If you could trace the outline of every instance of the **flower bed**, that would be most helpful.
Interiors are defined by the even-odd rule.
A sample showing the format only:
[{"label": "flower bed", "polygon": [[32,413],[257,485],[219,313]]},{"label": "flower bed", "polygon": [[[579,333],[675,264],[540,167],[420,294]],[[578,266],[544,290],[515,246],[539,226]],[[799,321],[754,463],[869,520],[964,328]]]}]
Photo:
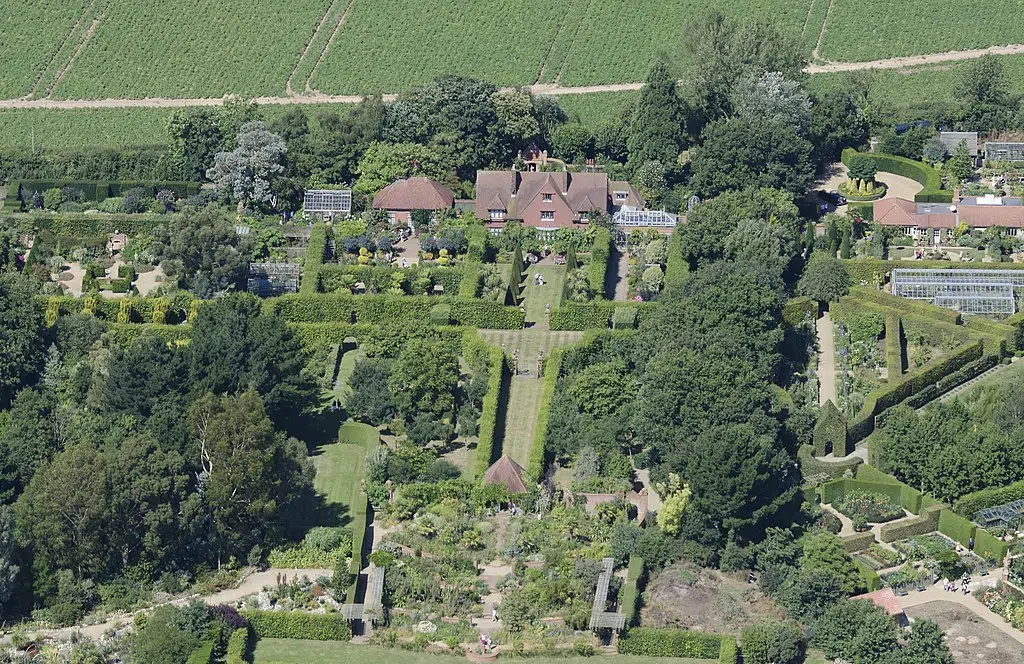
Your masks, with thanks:
[{"label": "flower bed", "polygon": [[1006,586],[1000,582],[995,588],[982,588],[975,591],[975,597],[994,613],[999,615],[1016,629],[1024,629],[1024,601],[1020,598]]},{"label": "flower bed", "polygon": [[890,497],[879,494],[859,491],[848,492],[836,506],[839,511],[856,522],[861,519],[869,523],[883,523],[904,517],[904,509]]}]

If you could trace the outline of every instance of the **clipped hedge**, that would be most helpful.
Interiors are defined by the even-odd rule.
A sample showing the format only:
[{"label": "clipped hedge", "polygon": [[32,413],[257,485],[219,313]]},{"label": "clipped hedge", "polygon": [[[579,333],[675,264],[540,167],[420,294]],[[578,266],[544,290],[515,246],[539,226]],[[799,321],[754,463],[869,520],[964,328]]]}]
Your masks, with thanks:
[{"label": "clipped hedge", "polygon": [[820,474],[826,474],[833,478],[842,476],[847,469],[854,469],[865,462],[859,457],[855,457],[839,462],[831,462],[819,460],[814,457],[814,447],[808,444],[800,447],[797,454],[801,472],[804,477]]},{"label": "clipped hedge", "polygon": [[82,191],[87,202],[98,203],[108,198],[121,196],[130,189],[137,188],[145,189],[150,196],[155,196],[160,190],[172,190],[178,198],[185,198],[199,193],[202,185],[197,182],[169,181],[132,181],[114,180],[110,181],[88,180],[41,180],[23,179],[9,184],[8,192],[17,187],[16,199],[23,202],[34,190],[42,193],[49,189],[71,187]]},{"label": "clipped hedge", "polygon": [[430,319],[430,311],[435,304],[445,303],[452,307],[451,315],[453,324],[488,329],[518,329],[524,327],[524,313],[517,307],[510,307],[494,302],[482,300],[470,300],[452,297],[384,295],[352,295],[336,294],[288,295],[266,300],[264,309],[270,313],[279,313],[288,323],[324,323],[328,322],[349,323],[394,324],[406,321],[422,322]]},{"label": "clipped hedge", "polygon": [[329,235],[329,231],[326,225],[322,223],[317,223],[312,227],[306,249],[302,271],[302,276],[300,288],[300,293],[304,295],[312,295],[320,291],[320,270],[327,255]]},{"label": "clipped hedge", "polygon": [[833,403],[829,399],[823,406],[818,409],[817,420],[813,431],[814,451],[817,456],[824,456],[831,452],[838,456],[846,456],[851,453],[848,442],[846,421]]},{"label": "clipped hedge", "polygon": [[971,519],[977,511],[1001,505],[1018,500],[1024,499],[1024,480],[1000,487],[993,487],[966,494],[954,502],[953,509],[957,514]]},{"label": "clipped hedge", "polygon": [[858,155],[863,155],[873,160],[878,171],[892,173],[915,180],[924,187],[915,197],[916,202],[948,203],[952,202],[952,191],[942,189],[941,174],[935,169],[925,163],[903,157],[881,153],[860,153],[852,148],[847,148],[842,151],[841,161],[848,166],[850,159]]},{"label": "clipped hedge", "polygon": [[545,360],[544,367],[544,380],[540,400],[540,406],[536,421],[533,441],[526,470],[528,478],[534,483],[539,483],[544,475],[544,469],[547,458],[546,443],[551,404],[558,382],[565,351],[565,348],[555,348]]},{"label": "clipped hedge", "polygon": [[845,536],[841,538],[844,548],[847,553],[853,553],[867,549],[875,540],[873,533],[870,531],[860,533],[856,533],[852,535]]},{"label": "clipped hedge", "polygon": [[880,576],[864,562],[854,558],[853,561],[868,592],[873,592],[882,588],[882,582]]},{"label": "clipped hedge", "polygon": [[638,311],[636,307],[617,307],[612,314],[612,329],[617,330],[630,330],[635,329],[637,325]]},{"label": "clipped hedge", "polygon": [[922,508],[924,494],[898,481],[894,477],[892,482],[872,481],[858,479],[842,478],[821,485],[818,490],[823,504],[831,504],[843,499],[847,493],[856,491],[879,494],[888,497],[905,509],[914,514],[919,514]]},{"label": "clipped hedge", "polygon": [[612,233],[607,229],[598,227],[595,231],[594,240],[588,265],[588,277],[591,290],[601,299],[605,299],[606,287],[606,276],[612,249]]},{"label": "clipped hedge", "polygon": [[446,295],[457,295],[461,293],[460,287],[465,271],[462,267],[414,265],[406,268],[384,265],[366,265],[352,264],[348,265],[326,264],[319,267],[319,292],[336,292],[343,288],[343,278],[349,274],[359,282],[364,283],[369,293],[387,293],[394,285],[393,275],[400,274],[406,277],[404,284],[407,294],[412,294],[409,289],[413,288],[415,281],[424,276],[430,280],[429,292],[437,285],[442,286]]},{"label": "clipped hedge", "polygon": [[953,325],[959,325],[962,321],[961,313],[940,307],[918,300],[913,300],[893,295],[875,288],[855,286],[850,289],[849,296],[857,300],[870,302],[903,314],[914,314],[920,316],[929,317]]},{"label": "clipped hedge", "polygon": [[627,577],[623,591],[620,611],[626,615],[626,628],[637,624],[639,616],[642,589],[646,579],[646,569],[644,559],[638,555],[631,553],[628,564]]},{"label": "clipped hedge", "polygon": [[498,436],[497,423],[499,412],[506,403],[511,375],[509,362],[501,348],[489,347],[488,354],[489,373],[486,392],[483,400],[476,455],[474,476],[479,480],[494,461],[495,445]]},{"label": "clipped hedge", "polygon": [[782,310],[782,317],[785,324],[790,327],[796,327],[802,324],[809,319],[813,321],[816,317],[818,312],[818,303],[810,298],[805,296],[798,296],[787,301]]},{"label": "clipped hedge", "polygon": [[215,661],[214,654],[215,644],[210,641],[202,643],[191,653],[186,661],[186,664],[211,664]]},{"label": "clipped hedge", "polygon": [[940,512],[944,509],[939,505],[932,505],[923,509],[921,515],[913,519],[887,523],[881,526],[879,536],[880,542],[889,543],[905,539],[915,536],[927,534],[938,530]]},{"label": "clipped hedge", "polygon": [[738,652],[737,643],[735,637],[731,635],[724,635],[721,640],[721,645],[719,657],[719,664],[737,664],[738,658]]},{"label": "clipped hedge", "polygon": [[1005,559],[1009,549],[1009,545],[995,537],[982,528],[978,527],[975,534],[975,543],[974,552],[978,555],[987,560],[1001,565]]},{"label": "clipped hedge", "polygon": [[328,614],[315,614],[298,611],[273,611],[247,610],[240,613],[249,621],[252,631],[257,638],[274,638],[330,641],[348,641],[353,636],[347,620],[340,613]]},{"label": "clipped hedge", "polygon": [[665,269],[664,291],[680,292],[689,275],[689,263],[682,254],[681,241],[682,225],[677,225],[670,236],[667,247],[668,251],[668,256]]},{"label": "clipped hedge", "polygon": [[466,299],[475,299],[480,294],[481,278],[482,274],[481,269],[481,263],[467,259],[462,268],[463,273],[459,284],[458,297]]},{"label": "clipped hedge", "polygon": [[[110,322],[118,322],[123,305],[131,309],[131,323],[147,323],[170,324],[182,323],[187,320],[194,301],[193,297],[186,293],[180,293],[171,298],[161,297],[128,297],[116,299],[98,297],[93,299],[95,306],[91,312],[98,318]],[[89,297],[76,298],[71,296],[41,296],[36,299],[41,308],[54,310],[57,316],[83,313]]]},{"label": "clipped hedge", "polygon": [[900,317],[896,314],[891,312],[886,315],[885,323],[886,361],[888,381],[891,385],[902,381],[903,371],[903,355]]},{"label": "clipped hedge", "polygon": [[252,629],[248,626],[234,630],[229,638],[226,651],[225,660],[225,664],[251,664],[254,647],[254,642]]},{"label": "clipped hedge", "polygon": [[657,305],[655,303],[599,301],[582,303],[567,301],[553,311],[550,318],[550,329],[560,331],[582,331],[586,330],[608,328],[618,308],[636,308],[636,326],[641,325]]},{"label": "clipped hedge", "polygon": [[939,532],[967,547],[970,541],[974,536],[977,528],[974,523],[956,514],[950,510],[942,510],[939,515],[938,524],[938,528]]},{"label": "clipped hedge", "polygon": [[718,659],[721,653],[722,643],[727,636],[716,634],[669,628],[651,628],[639,627],[627,631],[618,641],[618,650],[620,654],[653,657],[667,657],[709,659]]}]

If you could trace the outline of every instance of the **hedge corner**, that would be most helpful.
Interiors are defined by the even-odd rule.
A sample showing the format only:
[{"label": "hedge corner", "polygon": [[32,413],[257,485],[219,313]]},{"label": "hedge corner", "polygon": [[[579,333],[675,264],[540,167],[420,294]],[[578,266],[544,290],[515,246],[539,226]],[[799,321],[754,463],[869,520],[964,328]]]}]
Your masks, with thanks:
[{"label": "hedge corner", "polygon": [[847,427],[845,419],[833,403],[829,399],[818,411],[817,421],[813,433],[815,456],[824,456],[831,452],[837,456],[847,456],[850,452],[848,444]]}]

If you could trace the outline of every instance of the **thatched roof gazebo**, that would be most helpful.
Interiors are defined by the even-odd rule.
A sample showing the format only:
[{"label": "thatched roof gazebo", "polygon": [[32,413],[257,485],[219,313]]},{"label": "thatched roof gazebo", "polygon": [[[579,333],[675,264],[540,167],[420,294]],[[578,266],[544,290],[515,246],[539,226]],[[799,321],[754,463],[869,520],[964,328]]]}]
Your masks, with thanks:
[{"label": "thatched roof gazebo", "polygon": [[509,492],[515,494],[526,493],[528,489],[523,480],[524,469],[507,455],[502,455],[485,473],[483,478],[484,484],[499,484],[505,486]]}]

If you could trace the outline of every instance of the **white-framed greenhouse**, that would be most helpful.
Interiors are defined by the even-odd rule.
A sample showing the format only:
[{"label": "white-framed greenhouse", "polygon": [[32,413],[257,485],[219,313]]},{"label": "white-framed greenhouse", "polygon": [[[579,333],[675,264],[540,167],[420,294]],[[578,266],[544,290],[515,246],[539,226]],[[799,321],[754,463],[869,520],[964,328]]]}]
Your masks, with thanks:
[{"label": "white-framed greenhouse", "polygon": [[900,269],[893,270],[891,279],[892,293],[903,298],[928,301],[935,305],[954,310],[966,315],[1009,315],[1015,313],[1017,308],[1016,301],[1017,294],[1024,288],[1024,270],[974,269]]},{"label": "white-framed greenhouse", "polygon": [[616,227],[631,228],[674,228],[678,222],[678,216],[669,212],[658,210],[645,210],[635,207],[623,205],[613,216],[613,223]]}]

